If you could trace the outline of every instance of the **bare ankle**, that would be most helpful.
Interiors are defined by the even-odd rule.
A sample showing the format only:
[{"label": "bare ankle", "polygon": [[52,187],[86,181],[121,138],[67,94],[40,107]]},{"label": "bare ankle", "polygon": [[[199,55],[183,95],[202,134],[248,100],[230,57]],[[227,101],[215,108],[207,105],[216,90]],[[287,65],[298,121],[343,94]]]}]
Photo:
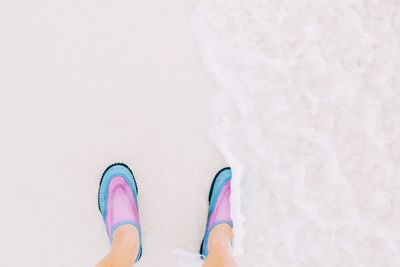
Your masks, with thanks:
[{"label": "bare ankle", "polygon": [[218,252],[218,251],[223,252],[230,251],[231,249],[232,240],[233,236],[233,231],[231,226],[227,224],[222,224],[218,225],[211,231],[208,242],[208,251],[209,253]]},{"label": "bare ankle", "polygon": [[139,240],[139,235],[138,231],[136,227],[132,225],[124,225],[119,227],[114,231],[113,236],[112,247],[112,251],[119,254],[123,254],[127,257],[137,258],[136,257],[138,252]]}]

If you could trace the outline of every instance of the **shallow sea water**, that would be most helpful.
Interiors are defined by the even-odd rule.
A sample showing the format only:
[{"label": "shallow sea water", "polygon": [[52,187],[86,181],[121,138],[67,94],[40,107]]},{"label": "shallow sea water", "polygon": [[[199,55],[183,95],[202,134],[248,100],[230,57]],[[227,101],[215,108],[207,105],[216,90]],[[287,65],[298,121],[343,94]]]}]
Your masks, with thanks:
[{"label": "shallow sea water", "polygon": [[214,119],[210,132],[211,138],[233,168],[234,176],[232,201],[236,235],[234,245],[240,266],[400,266],[400,1],[371,1],[241,0],[201,0],[193,19],[193,27],[198,39],[205,66],[219,88],[212,105]]}]

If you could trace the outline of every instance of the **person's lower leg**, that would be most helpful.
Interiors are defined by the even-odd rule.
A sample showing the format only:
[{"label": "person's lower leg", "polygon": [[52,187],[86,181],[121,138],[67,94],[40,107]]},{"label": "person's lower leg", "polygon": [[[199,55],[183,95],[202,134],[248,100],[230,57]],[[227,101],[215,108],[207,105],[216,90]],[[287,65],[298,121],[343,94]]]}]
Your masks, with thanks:
[{"label": "person's lower leg", "polygon": [[227,224],[219,224],[211,231],[208,242],[208,255],[203,266],[204,267],[237,267],[237,264],[232,254],[232,248],[231,244],[233,236],[233,231],[231,226]]},{"label": "person's lower leg", "polygon": [[112,241],[112,246],[110,251],[95,267],[132,267],[135,261],[136,257],[138,253],[139,243],[139,236],[137,228],[132,225],[124,225],[119,227],[114,231]]}]

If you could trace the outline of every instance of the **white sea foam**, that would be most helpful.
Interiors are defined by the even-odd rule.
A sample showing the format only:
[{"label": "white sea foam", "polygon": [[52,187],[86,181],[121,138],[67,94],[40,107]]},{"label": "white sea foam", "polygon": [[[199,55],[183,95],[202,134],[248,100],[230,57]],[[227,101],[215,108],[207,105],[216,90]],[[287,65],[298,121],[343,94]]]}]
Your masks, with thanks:
[{"label": "white sea foam", "polygon": [[298,0],[202,0],[193,18],[194,29],[198,38],[205,65],[220,89],[213,105],[214,120],[211,131],[212,138],[232,165],[235,177],[232,197],[238,258],[240,266],[400,266],[400,21],[400,2],[392,0],[379,1],[327,0],[316,1]]}]

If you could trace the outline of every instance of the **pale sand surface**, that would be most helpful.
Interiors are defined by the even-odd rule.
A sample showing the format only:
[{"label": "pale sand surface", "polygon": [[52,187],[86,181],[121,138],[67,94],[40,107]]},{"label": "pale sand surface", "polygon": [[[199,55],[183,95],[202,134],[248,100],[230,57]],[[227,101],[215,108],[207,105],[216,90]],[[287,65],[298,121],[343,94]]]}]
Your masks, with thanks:
[{"label": "pale sand surface", "polygon": [[116,161],[123,161],[131,166],[138,180],[140,208],[143,223],[144,255],[140,266],[176,266],[176,256],[171,252],[178,247],[197,252],[202,237],[207,209],[206,199],[212,177],[219,168],[225,166],[224,161],[207,137],[210,119],[209,104],[214,93],[214,85],[203,68],[195,38],[191,30],[190,18],[198,1],[17,1],[5,0],[0,2],[0,153],[1,182],[0,207],[1,212],[0,243],[0,266],[92,266],[107,252],[109,245],[101,217],[97,209],[97,192],[100,175],[107,165]]}]

